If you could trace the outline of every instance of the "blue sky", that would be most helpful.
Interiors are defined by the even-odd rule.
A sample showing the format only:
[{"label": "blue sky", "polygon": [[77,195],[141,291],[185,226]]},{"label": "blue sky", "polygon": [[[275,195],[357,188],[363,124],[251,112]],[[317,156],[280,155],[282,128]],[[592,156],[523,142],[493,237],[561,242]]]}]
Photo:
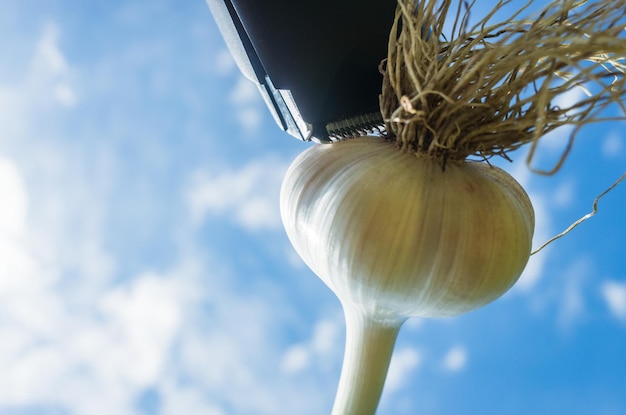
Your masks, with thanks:
[{"label": "blue sky", "polygon": [[[88,2],[72,0],[1,2],[0,8],[0,415],[174,415],[322,414],[330,412],[343,354],[344,324],[339,303],[332,294],[297,258],[284,234],[278,214],[278,194],[283,173],[292,159],[308,146],[279,131],[254,86],[240,75],[225,47],[206,5],[200,0],[177,2],[172,0]],[[398,340],[379,414],[626,414],[626,216],[626,189],[623,184],[601,200],[598,215],[532,259],[518,284],[500,300],[478,311],[445,320],[412,320],[405,325]],[[516,162],[501,164],[525,186],[537,210],[536,246],[590,210],[594,197],[623,173],[626,162],[624,123],[608,123],[583,129],[563,170],[549,178],[530,173],[524,163],[524,150],[512,155]],[[546,139],[537,162],[548,165],[564,146],[565,131]]]}]

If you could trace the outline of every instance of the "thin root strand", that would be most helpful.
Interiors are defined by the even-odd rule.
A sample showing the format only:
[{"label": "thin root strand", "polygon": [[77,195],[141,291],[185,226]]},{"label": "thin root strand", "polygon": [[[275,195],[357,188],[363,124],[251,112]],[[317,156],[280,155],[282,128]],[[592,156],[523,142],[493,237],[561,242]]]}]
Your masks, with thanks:
[{"label": "thin root strand", "polygon": [[626,177],[626,172],[621,177],[616,180],[612,185],[595,198],[592,209],[592,211],[582,217],[573,223],[566,229],[564,231],[553,237],[531,253],[533,255],[543,250],[547,246],[556,240],[564,236],[570,232],[576,227],[596,214],[598,210],[598,203],[601,198],[611,191],[621,183]]}]

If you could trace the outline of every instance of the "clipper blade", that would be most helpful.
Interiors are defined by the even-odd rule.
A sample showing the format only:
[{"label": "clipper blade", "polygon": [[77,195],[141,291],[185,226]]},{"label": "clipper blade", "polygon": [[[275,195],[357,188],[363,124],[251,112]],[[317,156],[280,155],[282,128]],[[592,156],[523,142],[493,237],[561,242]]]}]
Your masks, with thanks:
[{"label": "clipper blade", "polygon": [[331,141],[337,141],[369,134],[385,134],[385,123],[380,112],[372,112],[370,113],[364,114],[344,119],[329,123],[325,126]]}]

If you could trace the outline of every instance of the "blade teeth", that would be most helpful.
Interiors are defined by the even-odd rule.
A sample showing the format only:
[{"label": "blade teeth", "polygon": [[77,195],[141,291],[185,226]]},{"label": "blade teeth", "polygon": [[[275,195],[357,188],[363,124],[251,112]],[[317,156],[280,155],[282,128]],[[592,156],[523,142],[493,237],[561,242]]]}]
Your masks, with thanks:
[{"label": "blade teeth", "polygon": [[373,112],[371,113],[365,114],[341,120],[327,124],[326,129],[331,140],[336,141],[374,133],[385,133],[385,126],[383,118],[379,112]]}]

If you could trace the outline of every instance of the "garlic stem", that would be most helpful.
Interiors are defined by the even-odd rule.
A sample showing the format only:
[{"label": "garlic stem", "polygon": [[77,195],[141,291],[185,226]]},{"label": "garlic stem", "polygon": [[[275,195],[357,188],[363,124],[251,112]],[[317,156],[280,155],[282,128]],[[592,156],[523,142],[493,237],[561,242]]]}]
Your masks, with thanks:
[{"label": "garlic stem", "polygon": [[348,305],[344,305],[344,311],[346,322],[346,342],[344,358],[338,389],[331,415],[374,415],[379,402],[397,336],[401,326],[406,319],[381,320],[366,314]]}]

